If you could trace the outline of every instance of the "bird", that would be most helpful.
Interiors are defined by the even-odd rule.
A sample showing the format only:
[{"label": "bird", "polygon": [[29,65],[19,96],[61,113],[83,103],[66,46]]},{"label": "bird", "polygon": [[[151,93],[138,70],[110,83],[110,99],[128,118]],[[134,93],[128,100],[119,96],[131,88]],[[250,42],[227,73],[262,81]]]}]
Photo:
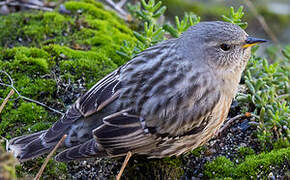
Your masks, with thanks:
[{"label": "bird", "polygon": [[51,128],[35,133],[14,138],[9,141],[7,148],[21,162],[29,160],[51,151],[64,135],[67,135],[59,153],[55,156],[55,160],[63,162],[102,157],[117,157],[124,156],[129,152],[139,155],[144,155],[150,158],[160,158],[180,155],[201,146],[214,136],[225,120],[228,114],[232,100],[236,95],[241,76],[251,55],[251,46],[265,42],[266,40],[249,36],[243,29],[232,23],[217,21],[204,21],[188,28],[180,37],[165,40],[144,50],[129,61],[112,72],[99,81],[90,89],[76,100],[61,118],[53,124]]}]

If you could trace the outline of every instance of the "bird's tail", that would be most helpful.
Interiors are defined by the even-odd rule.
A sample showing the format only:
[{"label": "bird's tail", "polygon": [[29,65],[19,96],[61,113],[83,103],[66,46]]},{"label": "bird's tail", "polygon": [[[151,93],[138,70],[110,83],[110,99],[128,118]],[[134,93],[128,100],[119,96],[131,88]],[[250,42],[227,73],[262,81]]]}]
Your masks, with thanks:
[{"label": "bird's tail", "polygon": [[37,132],[33,134],[21,136],[10,140],[7,146],[7,151],[12,152],[17,159],[22,162],[39,156],[46,153],[47,152],[51,151],[57,143],[57,141],[55,141],[48,143],[44,140],[44,137],[47,131],[48,130],[44,130],[44,131]]}]

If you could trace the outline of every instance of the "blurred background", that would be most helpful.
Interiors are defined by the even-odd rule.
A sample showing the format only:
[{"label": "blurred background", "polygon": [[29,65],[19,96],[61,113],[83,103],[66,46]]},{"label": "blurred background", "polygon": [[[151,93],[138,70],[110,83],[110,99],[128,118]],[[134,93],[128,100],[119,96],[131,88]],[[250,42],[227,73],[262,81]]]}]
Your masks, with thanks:
[{"label": "blurred background", "polygon": [[[232,5],[237,10],[242,5],[244,8],[245,15],[243,20],[248,22],[248,26],[247,31],[250,35],[254,35],[258,37],[270,39],[275,43],[284,44],[290,43],[290,0],[161,0],[167,7],[165,18],[173,22],[175,16],[183,17],[184,12],[193,12],[201,17],[201,21],[214,20],[221,20],[221,14],[228,15],[229,13],[229,9]],[[18,11],[35,9],[49,11],[56,8],[68,0],[0,0],[0,15],[6,15]],[[115,2],[116,4],[121,1],[125,3],[129,2],[133,4],[141,0],[96,0],[104,3],[105,4],[110,4],[110,2]],[[263,25],[268,26],[270,33],[262,26],[261,21],[267,22]]]},{"label": "blurred background", "polygon": [[[254,13],[256,12],[262,17],[271,30],[273,34],[277,39],[280,44],[286,44],[290,42],[290,0],[225,0],[162,0],[167,7],[166,15],[169,19],[173,20],[174,16],[182,16],[185,11],[191,11],[195,13],[201,17],[201,21],[214,20],[221,20],[221,14],[227,15],[229,12],[229,7],[233,6],[237,10],[241,5],[244,6],[245,15],[243,20],[248,22],[248,26],[247,30],[248,34],[257,36],[258,37],[266,38],[271,40],[264,27],[261,24],[258,19],[260,18]],[[254,8],[249,7],[249,3],[253,5]]]}]

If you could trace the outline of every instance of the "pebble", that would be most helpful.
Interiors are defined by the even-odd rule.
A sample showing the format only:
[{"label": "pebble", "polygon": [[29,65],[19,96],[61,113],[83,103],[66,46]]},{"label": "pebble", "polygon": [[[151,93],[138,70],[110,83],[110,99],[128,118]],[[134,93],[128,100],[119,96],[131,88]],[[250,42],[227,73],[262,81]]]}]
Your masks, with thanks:
[{"label": "pebble", "polygon": [[71,14],[71,11],[67,10],[65,6],[62,4],[61,4],[59,8],[59,13],[64,14]]},{"label": "pebble", "polygon": [[268,176],[268,179],[271,180],[275,180],[276,179],[272,172],[270,172]]},{"label": "pebble", "polygon": [[7,15],[11,12],[10,11],[7,5],[2,5],[0,8],[0,14],[3,15]]}]

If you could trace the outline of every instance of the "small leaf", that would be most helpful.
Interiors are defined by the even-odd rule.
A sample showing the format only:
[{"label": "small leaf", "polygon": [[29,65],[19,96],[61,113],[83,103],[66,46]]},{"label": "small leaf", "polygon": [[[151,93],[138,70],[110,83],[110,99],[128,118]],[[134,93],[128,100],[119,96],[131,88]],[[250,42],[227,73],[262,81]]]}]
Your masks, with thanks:
[{"label": "small leaf", "polygon": [[171,36],[175,38],[179,37],[178,31],[174,28],[173,27],[172,25],[167,24],[166,23],[163,27],[164,30],[170,33]]},{"label": "small leaf", "polygon": [[160,7],[162,3],[160,0],[152,9],[152,13],[153,12],[157,11]]},{"label": "small leaf", "polygon": [[144,36],[137,32],[133,32],[136,38],[143,43],[146,43],[146,38]]}]

